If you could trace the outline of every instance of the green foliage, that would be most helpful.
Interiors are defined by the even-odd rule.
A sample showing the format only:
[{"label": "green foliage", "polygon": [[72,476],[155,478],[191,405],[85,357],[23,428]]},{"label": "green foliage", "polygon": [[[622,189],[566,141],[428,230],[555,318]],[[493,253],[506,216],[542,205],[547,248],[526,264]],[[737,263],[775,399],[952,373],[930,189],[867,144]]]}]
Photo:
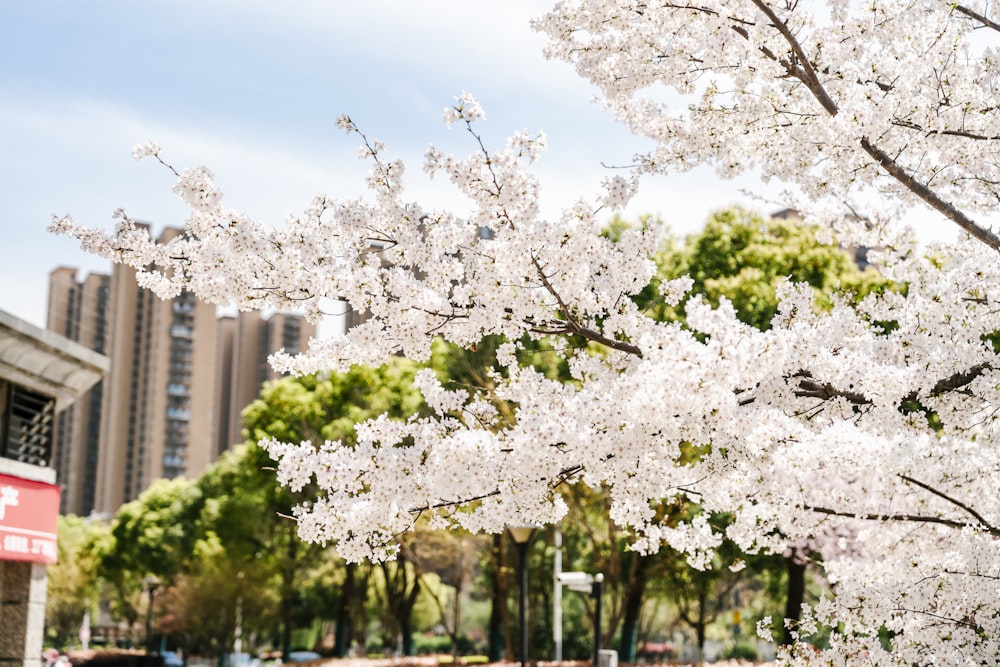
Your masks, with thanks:
[{"label": "green foliage", "polygon": [[47,567],[47,581],[46,626],[47,640],[60,647],[75,641],[85,612],[94,610],[99,594],[98,563],[95,545],[107,537],[110,528],[104,523],[70,515],[58,517],[58,561]]},{"label": "green foliage", "polygon": [[138,620],[143,599],[144,577],[153,576],[169,584],[186,566],[194,549],[195,533],[191,528],[195,523],[201,508],[201,494],[193,483],[185,479],[163,480],[156,481],[136,500],[121,507],[114,518],[108,533],[97,536],[90,548],[97,562],[97,571],[107,585],[112,615],[132,625]]},{"label": "green foliage", "polygon": [[[449,636],[420,633],[414,636],[414,654],[421,655],[448,654],[452,653],[452,640]],[[467,635],[459,635],[458,640],[458,653],[460,656],[473,651],[477,649]]]},{"label": "green foliage", "polygon": [[343,374],[283,378],[265,385],[260,398],[243,411],[244,439],[255,442],[267,437],[287,442],[341,440],[348,444],[353,443],[356,424],[386,413],[390,418],[402,419],[425,410],[421,393],[412,386],[415,375],[420,367],[413,362],[402,358],[394,358],[379,368],[355,366]]},{"label": "green foliage", "polygon": [[656,317],[663,320],[684,319],[684,309],[667,306],[657,299],[658,282],[689,275],[694,282],[691,295],[701,295],[710,303],[717,306],[722,298],[729,299],[742,321],[763,330],[768,328],[777,308],[776,290],[783,281],[806,283],[815,288],[818,308],[829,307],[831,295],[836,291],[852,294],[858,300],[871,292],[887,288],[886,282],[873,269],[861,270],[854,261],[853,256],[842,248],[820,242],[816,229],[797,221],[768,218],[736,206],[713,214],[702,231],[689,237],[682,245],[669,238],[657,256],[658,278],[638,297],[638,302]]},{"label": "green foliage", "polygon": [[121,507],[115,516],[111,529],[112,544],[102,561],[102,567],[143,573],[170,580],[181,570],[193,548],[194,535],[190,528],[200,512],[202,497],[199,489],[194,483],[182,478],[156,480],[138,499]]},{"label": "green foliage", "polygon": [[722,658],[729,660],[743,660],[753,662],[758,659],[756,647],[751,644],[744,642],[739,642],[725,649],[722,654]]},{"label": "green foliage", "polygon": [[158,613],[156,619],[156,628],[165,635],[180,639],[189,653],[219,653],[228,651],[235,632],[237,608],[240,614],[244,636],[259,636],[270,631],[274,621],[274,611],[278,603],[278,589],[266,569],[249,567],[230,558],[216,539],[201,539],[198,544],[196,557],[188,571],[178,576],[174,585],[157,595]]}]

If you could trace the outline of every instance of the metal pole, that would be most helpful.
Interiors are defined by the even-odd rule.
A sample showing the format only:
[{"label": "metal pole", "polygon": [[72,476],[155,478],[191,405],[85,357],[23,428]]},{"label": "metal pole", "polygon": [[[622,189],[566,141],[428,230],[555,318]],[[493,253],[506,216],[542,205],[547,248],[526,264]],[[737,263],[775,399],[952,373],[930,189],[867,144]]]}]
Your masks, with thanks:
[{"label": "metal pole", "polygon": [[594,576],[594,580],[592,584],[592,595],[595,599],[595,617],[594,621],[595,629],[595,638],[593,663],[595,667],[599,667],[599,653],[601,649],[602,641],[602,601],[604,585],[604,575],[599,573]]},{"label": "metal pole", "polygon": [[146,647],[147,653],[153,653],[153,640],[151,628],[155,594],[156,589],[156,585],[150,585],[148,590],[149,596],[146,618],[146,626],[145,631]]},{"label": "metal pole", "polygon": [[528,659],[528,638],[526,617],[528,576],[527,575],[527,555],[528,541],[516,543],[519,554],[520,586],[519,602],[520,624],[520,634],[521,644],[520,661],[521,667],[526,667]]},{"label": "metal pole", "polygon": [[557,528],[554,532],[555,551],[554,564],[553,622],[554,656],[556,662],[561,662],[563,658],[562,607],[562,585],[559,578],[562,572],[562,555],[561,551],[562,543],[561,533]]}]

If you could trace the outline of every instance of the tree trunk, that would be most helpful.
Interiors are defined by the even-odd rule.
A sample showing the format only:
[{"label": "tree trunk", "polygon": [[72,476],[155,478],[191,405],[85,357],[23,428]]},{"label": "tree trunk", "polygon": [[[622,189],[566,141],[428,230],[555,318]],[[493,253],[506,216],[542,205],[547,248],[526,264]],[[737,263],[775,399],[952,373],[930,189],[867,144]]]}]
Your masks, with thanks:
[{"label": "tree trunk", "polygon": [[287,546],[286,555],[287,560],[282,569],[280,612],[282,627],[282,661],[288,661],[288,655],[291,650],[291,639],[293,627],[293,609],[295,592],[295,580],[298,544],[297,539],[290,539]]},{"label": "tree trunk", "polygon": [[356,572],[357,568],[357,563],[347,563],[345,570],[345,579],[342,587],[337,609],[335,634],[334,657],[342,658],[348,655],[353,634],[353,625],[352,604],[357,594]]},{"label": "tree trunk", "polygon": [[505,636],[507,591],[506,581],[503,572],[504,559],[503,534],[494,534],[491,552],[492,567],[491,588],[491,608],[488,631],[488,658],[490,662],[499,662],[504,658],[506,646]]},{"label": "tree trunk", "polygon": [[697,623],[695,629],[697,638],[698,650],[698,662],[704,662],[704,652],[706,636],[706,629],[708,624],[706,607],[707,603],[707,595],[704,589],[704,584],[702,584],[698,600],[698,612]]},{"label": "tree trunk", "polygon": [[651,558],[633,552],[630,582],[626,590],[626,598],[624,602],[624,612],[619,649],[619,658],[622,663],[635,664],[636,660],[636,647],[638,636],[640,615],[647,581],[647,567]]},{"label": "tree trunk", "polygon": [[372,569],[366,566],[361,571],[360,582],[357,587],[357,597],[351,604],[352,622],[351,628],[352,632],[350,639],[352,646],[355,641],[360,645],[362,655],[367,654],[367,628],[368,622],[367,611],[367,602]]},{"label": "tree trunk", "polygon": [[420,579],[416,574],[409,595],[404,598],[404,608],[402,611],[400,622],[400,627],[402,638],[402,652],[403,656],[413,656],[415,652],[414,648],[412,618],[412,613],[419,595],[420,589]]},{"label": "tree trunk", "polygon": [[800,561],[797,557],[797,552],[793,550],[792,554],[786,558],[788,581],[785,615],[785,619],[791,619],[793,623],[785,623],[781,643],[785,645],[793,644],[792,631],[796,631],[801,617],[801,611],[805,594],[805,576],[806,566],[804,560]]},{"label": "tree trunk", "polygon": [[453,629],[451,634],[452,644],[452,653],[453,661],[457,663],[459,649],[458,644],[458,640],[461,630],[461,608],[462,596],[464,588],[464,579],[460,579],[459,584],[456,588],[453,606]]}]

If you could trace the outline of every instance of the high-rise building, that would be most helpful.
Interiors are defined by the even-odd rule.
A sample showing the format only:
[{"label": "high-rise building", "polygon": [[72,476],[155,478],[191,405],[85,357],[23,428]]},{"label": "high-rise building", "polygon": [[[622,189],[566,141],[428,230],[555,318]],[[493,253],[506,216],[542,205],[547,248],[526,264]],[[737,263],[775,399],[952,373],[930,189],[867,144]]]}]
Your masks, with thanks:
[{"label": "high-rise building", "polygon": [[162,300],[136,284],[134,270],[117,264],[112,273],[110,306],[111,340],[107,354],[111,359],[111,369],[104,384],[95,509],[100,512],[113,512],[122,504],[135,498],[156,479],[198,475],[212,461],[216,416],[219,412],[215,358],[216,326],[215,307],[199,301],[186,292],[171,300]]},{"label": "high-rise building", "polygon": [[[52,466],[64,488],[61,497],[61,512],[66,513],[68,508],[74,508],[76,513],[87,514],[94,508],[97,476],[98,452],[103,393],[103,379],[74,403],[56,416],[54,441],[63,445],[54,447]],[[107,353],[110,275],[92,274],[78,283],[76,268],[60,267],[50,273],[47,328],[102,355]]]},{"label": "high-rise building", "polygon": [[279,377],[268,362],[268,357],[278,349],[290,354],[297,354],[305,350],[309,339],[315,335],[317,327],[300,316],[277,312],[265,319],[258,310],[219,318],[219,343],[218,376],[227,379],[221,389],[222,406],[229,418],[220,423],[217,441],[217,450],[220,454],[234,444],[243,441],[241,411],[257,398],[264,384]]},{"label": "high-rise building", "polygon": [[[266,362],[268,355],[281,348],[298,352],[316,329],[299,316],[276,314],[265,320],[256,311],[219,319],[214,307],[185,292],[167,301],[136,285],[134,269],[115,264],[111,275],[92,274],[78,282],[75,269],[60,267],[50,273],[48,327],[110,357],[112,367],[103,382],[60,418],[56,433],[54,462],[63,491],[62,512],[77,514],[114,512],[124,503],[133,500],[157,478],[196,477],[228,447],[241,440],[239,414],[257,396],[264,381],[275,377]],[[178,232],[168,228],[161,241]]]}]

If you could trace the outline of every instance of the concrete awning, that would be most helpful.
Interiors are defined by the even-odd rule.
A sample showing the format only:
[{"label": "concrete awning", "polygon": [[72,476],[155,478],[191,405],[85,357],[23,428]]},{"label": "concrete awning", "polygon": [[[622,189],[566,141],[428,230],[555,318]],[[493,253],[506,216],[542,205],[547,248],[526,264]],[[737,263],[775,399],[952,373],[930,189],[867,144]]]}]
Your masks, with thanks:
[{"label": "concrete awning", "polygon": [[56,409],[60,410],[68,406],[100,380],[110,367],[110,359],[53,332],[36,327],[0,309],[0,378],[56,399]]}]

